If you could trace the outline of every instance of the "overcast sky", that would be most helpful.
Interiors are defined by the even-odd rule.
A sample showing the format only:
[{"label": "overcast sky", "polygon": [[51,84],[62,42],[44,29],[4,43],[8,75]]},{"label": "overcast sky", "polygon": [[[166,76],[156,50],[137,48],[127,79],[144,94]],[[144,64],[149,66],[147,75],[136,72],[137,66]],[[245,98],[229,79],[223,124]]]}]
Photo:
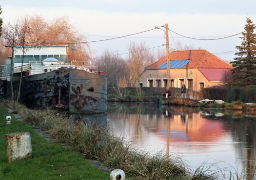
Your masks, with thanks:
[{"label": "overcast sky", "polygon": [[[244,26],[246,22],[246,17],[250,17],[253,22],[256,23],[256,0],[157,0],[62,0],[0,0],[3,12],[2,16],[4,23],[14,22],[19,18],[32,15],[40,15],[49,20],[64,16],[68,18],[71,24],[75,26],[80,32],[86,36],[88,41],[94,41],[132,34],[152,29],[156,26],[159,27],[164,26],[167,22],[169,29],[177,33],[188,37],[204,39],[213,39],[226,37],[244,31]],[[100,56],[103,51],[107,49],[120,54],[125,57],[130,42],[145,43],[148,48],[152,48],[155,52],[161,45],[165,44],[165,40],[164,31],[156,29],[151,31],[120,39],[90,43],[92,49],[95,57]],[[199,48],[204,49],[227,61],[232,61],[235,56],[236,51],[235,46],[240,45],[241,43],[240,35],[220,40],[195,40],[183,37],[172,32],[169,32],[170,47],[174,49],[177,48],[177,44],[190,45],[195,49]]]}]

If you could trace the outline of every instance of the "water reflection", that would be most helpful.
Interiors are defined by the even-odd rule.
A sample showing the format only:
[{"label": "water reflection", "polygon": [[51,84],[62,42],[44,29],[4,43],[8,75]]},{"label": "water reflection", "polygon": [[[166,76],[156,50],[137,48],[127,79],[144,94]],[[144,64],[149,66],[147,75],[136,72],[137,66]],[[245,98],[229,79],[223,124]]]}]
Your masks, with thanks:
[{"label": "water reflection", "polygon": [[107,115],[91,114],[93,115],[83,114],[68,114],[69,119],[72,120],[73,123],[78,124],[84,124],[93,126],[102,127],[102,126],[107,127]]},{"label": "water reflection", "polygon": [[187,164],[193,168],[200,166],[207,161],[209,164],[218,162],[218,168],[232,167],[233,172],[238,173],[242,172],[247,173],[247,179],[251,179],[250,175],[255,169],[256,147],[256,118],[244,116],[240,113],[227,114],[219,110],[205,110],[193,108],[180,107],[176,106],[158,108],[156,104],[128,104],[108,103],[108,113],[107,117],[109,130],[126,141],[132,143],[132,147],[151,154],[157,153],[161,151],[166,154],[166,158],[174,154],[181,157]]}]

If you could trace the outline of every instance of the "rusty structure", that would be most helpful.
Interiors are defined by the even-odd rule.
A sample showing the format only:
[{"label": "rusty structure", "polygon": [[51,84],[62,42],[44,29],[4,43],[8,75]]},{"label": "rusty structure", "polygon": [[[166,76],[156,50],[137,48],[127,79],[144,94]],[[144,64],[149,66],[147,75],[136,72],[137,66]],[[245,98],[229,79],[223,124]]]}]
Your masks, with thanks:
[{"label": "rusty structure", "polygon": [[21,102],[30,108],[40,109],[44,109],[48,107],[51,107],[68,111],[71,113],[99,113],[107,111],[107,80],[106,76],[98,74],[92,73],[86,71],[74,69],[59,69],[46,73],[23,77],[21,92]]},{"label": "rusty structure", "polygon": [[97,67],[90,64],[88,66],[83,65],[69,64],[67,60],[67,46],[49,46],[45,47],[36,47],[28,48],[25,56],[17,46],[13,58],[8,60],[5,67],[0,68],[1,75],[0,80],[0,98],[10,98],[11,90],[11,80],[13,85],[13,93],[15,97],[18,90],[20,77],[22,74],[22,80],[20,94],[20,102],[30,108],[37,109],[42,109],[51,108],[68,111],[70,113],[103,113],[107,111],[107,78],[102,71],[98,71]]}]

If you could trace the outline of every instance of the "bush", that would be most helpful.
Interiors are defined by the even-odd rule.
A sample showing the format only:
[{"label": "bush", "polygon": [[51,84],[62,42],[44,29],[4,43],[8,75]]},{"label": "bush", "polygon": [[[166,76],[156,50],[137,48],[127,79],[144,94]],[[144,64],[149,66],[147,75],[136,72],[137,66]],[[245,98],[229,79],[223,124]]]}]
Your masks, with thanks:
[{"label": "bush", "polygon": [[240,89],[240,92],[239,99],[241,102],[245,102],[245,89]]}]

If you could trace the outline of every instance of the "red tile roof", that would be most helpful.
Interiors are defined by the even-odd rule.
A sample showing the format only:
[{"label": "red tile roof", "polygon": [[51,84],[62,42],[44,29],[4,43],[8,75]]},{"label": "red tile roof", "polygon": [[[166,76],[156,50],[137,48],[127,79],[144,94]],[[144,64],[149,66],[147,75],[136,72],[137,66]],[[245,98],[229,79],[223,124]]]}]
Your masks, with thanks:
[{"label": "red tile roof", "polygon": [[[188,64],[188,68],[218,68],[231,69],[233,68],[231,64],[227,62],[212,54],[206,50],[185,50],[181,51],[174,51],[169,55],[170,57],[170,61],[175,60],[191,60]],[[168,58],[164,57],[162,58],[156,62],[146,67],[145,69],[157,69],[162,63],[166,61],[166,59]],[[182,67],[185,68],[187,67]]]},{"label": "red tile roof", "polygon": [[208,81],[223,81],[222,79],[225,72],[230,71],[230,69],[220,69],[204,68],[198,68],[198,69],[205,77]]}]

